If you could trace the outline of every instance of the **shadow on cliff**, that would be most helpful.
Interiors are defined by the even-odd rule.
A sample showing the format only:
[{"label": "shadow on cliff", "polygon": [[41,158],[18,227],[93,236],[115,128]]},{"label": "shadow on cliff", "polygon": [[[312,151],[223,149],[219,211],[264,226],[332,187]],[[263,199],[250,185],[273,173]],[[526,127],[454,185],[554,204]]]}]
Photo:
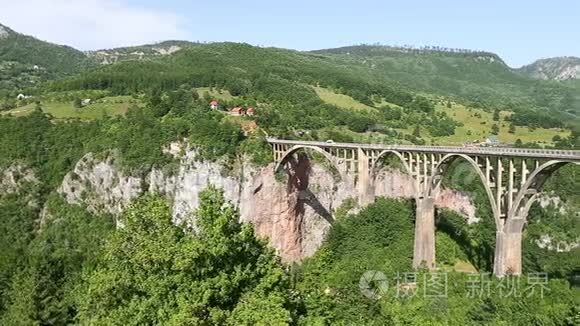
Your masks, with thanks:
[{"label": "shadow on cliff", "polygon": [[309,188],[310,176],[312,172],[312,165],[310,160],[306,154],[302,153],[298,153],[297,158],[289,160],[289,168],[285,170],[288,176],[287,193],[290,194],[296,193],[296,201],[294,209],[296,218],[297,216],[303,217],[304,215],[306,205],[310,206],[315,212],[331,224],[334,223],[334,219],[332,215]]}]

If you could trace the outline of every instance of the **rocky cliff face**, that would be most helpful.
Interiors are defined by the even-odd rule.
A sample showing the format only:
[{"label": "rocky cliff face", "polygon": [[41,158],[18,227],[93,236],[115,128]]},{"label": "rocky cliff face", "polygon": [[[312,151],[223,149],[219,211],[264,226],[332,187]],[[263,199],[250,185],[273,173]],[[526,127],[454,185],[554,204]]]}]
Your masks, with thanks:
[{"label": "rocky cliff face", "polygon": [[39,182],[33,170],[25,165],[17,163],[15,163],[2,170],[0,168],[0,200],[8,195],[16,195],[19,197],[24,199],[28,206],[36,208],[39,204],[36,195],[36,191],[35,187]]},{"label": "rocky cliff face", "polygon": [[0,24],[0,39],[2,39],[6,38],[10,35],[11,31],[6,27]]},{"label": "rocky cliff face", "polygon": [[[273,164],[263,168],[256,168],[244,162],[238,162],[233,169],[226,171],[219,162],[206,162],[198,159],[195,152],[173,144],[169,150],[181,160],[176,168],[155,169],[145,176],[133,176],[124,174],[117,166],[113,155],[101,160],[89,153],[75,165],[74,170],[67,174],[58,190],[69,203],[85,204],[91,211],[118,214],[143,192],[163,193],[172,203],[174,221],[195,225],[193,214],[198,204],[199,194],[209,183],[223,188],[226,198],[239,207],[242,220],[253,224],[258,235],[267,238],[285,261],[297,261],[314,253],[320,245],[334,220],[334,211],[350,198],[356,199],[357,194],[354,180],[348,176],[343,180],[335,180],[334,176],[319,164],[315,164],[303,157],[291,163],[291,169],[282,177],[274,175]],[[376,196],[407,198],[412,195],[409,177],[397,171],[384,171],[377,180]],[[452,191],[444,190],[436,205],[457,211],[473,222],[475,209],[467,196]]]},{"label": "rocky cliff face", "polygon": [[85,53],[93,61],[103,65],[111,64],[122,61],[135,60],[145,60],[173,54],[178,51],[185,48],[191,47],[193,43],[185,41],[166,41],[156,44],[151,44],[138,46],[126,47],[111,49],[105,49],[94,51],[89,51]]},{"label": "rocky cliff face", "polygon": [[580,79],[580,58],[574,57],[558,57],[556,58],[541,59],[531,64],[518,69],[519,72],[528,75],[533,78],[548,80],[559,80]]},{"label": "rocky cliff face", "polygon": [[38,182],[38,181],[32,169],[30,169],[23,165],[19,164],[13,164],[0,172],[0,195],[12,194],[21,192],[22,187],[23,187],[27,184],[33,184]]}]

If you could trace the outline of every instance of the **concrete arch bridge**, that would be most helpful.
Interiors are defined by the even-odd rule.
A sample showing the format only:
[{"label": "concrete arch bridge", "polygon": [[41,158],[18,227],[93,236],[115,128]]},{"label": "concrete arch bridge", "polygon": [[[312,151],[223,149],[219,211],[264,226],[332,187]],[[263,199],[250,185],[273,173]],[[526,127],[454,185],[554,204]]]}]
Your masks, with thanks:
[{"label": "concrete arch bridge", "polygon": [[276,164],[276,170],[283,168],[289,160],[300,150],[309,149],[321,154],[334,166],[342,177],[350,173],[355,176],[359,204],[363,205],[374,201],[374,180],[381,166],[382,159],[388,156],[398,160],[404,170],[412,177],[417,210],[416,215],[413,265],[417,267],[423,265],[431,269],[435,267],[435,210],[434,201],[441,187],[442,178],[449,172],[450,165],[460,159],[471,165],[483,184],[492,209],[496,230],[496,245],[494,261],[494,274],[498,276],[509,274],[520,275],[522,268],[522,258],[521,249],[522,233],[530,208],[540,193],[545,182],[556,170],[567,164],[580,165],[580,151],[570,150],[530,149],[495,147],[472,147],[424,146],[368,144],[284,140],[269,138]]}]

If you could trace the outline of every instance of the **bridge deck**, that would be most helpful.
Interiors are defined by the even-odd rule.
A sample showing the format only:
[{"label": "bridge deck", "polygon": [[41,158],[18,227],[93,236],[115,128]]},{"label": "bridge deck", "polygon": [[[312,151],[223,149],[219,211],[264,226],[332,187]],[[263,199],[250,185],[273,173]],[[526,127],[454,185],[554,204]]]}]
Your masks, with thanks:
[{"label": "bridge deck", "polygon": [[310,141],[286,140],[271,138],[266,139],[271,144],[299,145],[306,146],[314,146],[330,148],[344,148],[353,149],[360,148],[364,149],[385,150],[410,151],[426,153],[436,153],[443,154],[456,153],[478,155],[520,157],[526,157],[571,160],[576,161],[580,160],[580,150],[533,149],[505,147],[471,147],[449,146],[430,146],[408,145],[395,145],[375,144],[330,142]]}]

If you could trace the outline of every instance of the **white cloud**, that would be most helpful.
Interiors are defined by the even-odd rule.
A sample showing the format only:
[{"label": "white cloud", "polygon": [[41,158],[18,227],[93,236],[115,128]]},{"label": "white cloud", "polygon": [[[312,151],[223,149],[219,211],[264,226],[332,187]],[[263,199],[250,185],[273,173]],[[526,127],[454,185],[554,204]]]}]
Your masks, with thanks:
[{"label": "white cloud", "polygon": [[171,12],[125,4],[120,0],[0,0],[0,22],[18,32],[31,35],[50,42],[69,45],[82,50],[90,50],[156,42],[171,39],[187,39],[188,35],[183,17]]}]

